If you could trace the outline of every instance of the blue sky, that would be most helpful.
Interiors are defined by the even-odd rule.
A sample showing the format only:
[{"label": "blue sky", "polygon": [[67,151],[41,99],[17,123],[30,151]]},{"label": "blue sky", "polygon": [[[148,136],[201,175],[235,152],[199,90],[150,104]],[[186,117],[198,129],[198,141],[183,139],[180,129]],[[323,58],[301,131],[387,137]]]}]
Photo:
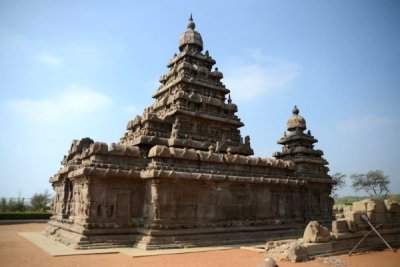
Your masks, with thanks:
[{"label": "blue sky", "polygon": [[[398,160],[400,123],[399,101],[400,97],[400,3],[396,1],[339,0],[335,1],[152,1],[4,1],[0,1],[0,116],[2,120],[0,166],[0,196],[12,197],[20,195],[26,197],[51,188],[48,180],[60,167],[60,162],[69,149],[72,140],[87,137],[110,144],[123,136],[127,122],[153,102],[152,95],[157,89],[159,76],[167,72],[166,64],[178,50],[178,38],[185,31],[189,14],[193,12],[196,29],[203,35],[204,47],[217,62],[216,66],[224,73],[224,83],[232,92],[232,99],[239,107],[239,115],[245,124],[241,131],[243,136],[249,134],[256,156],[267,157],[281,148],[275,143],[283,134],[293,106],[297,105],[313,135],[319,140],[315,147],[324,151],[332,173],[341,172],[347,175],[377,169],[383,170],[391,179],[392,193],[400,193],[399,164]],[[340,196],[354,193],[349,186],[339,192]]]}]

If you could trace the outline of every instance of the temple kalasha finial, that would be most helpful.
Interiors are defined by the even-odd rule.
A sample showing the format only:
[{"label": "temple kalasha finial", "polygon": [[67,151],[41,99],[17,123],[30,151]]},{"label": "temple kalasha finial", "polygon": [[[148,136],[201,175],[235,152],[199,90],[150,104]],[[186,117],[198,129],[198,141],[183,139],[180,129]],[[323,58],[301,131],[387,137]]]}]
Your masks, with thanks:
[{"label": "temple kalasha finial", "polygon": [[230,93],[228,96],[228,103],[231,103],[232,101]]},{"label": "temple kalasha finial", "polygon": [[195,28],[195,23],[193,21],[192,13],[190,13],[189,23],[188,24],[187,28],[190,29],[194,30]]},{"label": "temple kalasha finial", "polygon": [[295,105],[292,111],[293,114],[298,115],[299,114],[299,110],[297,106],[298,105]]}]

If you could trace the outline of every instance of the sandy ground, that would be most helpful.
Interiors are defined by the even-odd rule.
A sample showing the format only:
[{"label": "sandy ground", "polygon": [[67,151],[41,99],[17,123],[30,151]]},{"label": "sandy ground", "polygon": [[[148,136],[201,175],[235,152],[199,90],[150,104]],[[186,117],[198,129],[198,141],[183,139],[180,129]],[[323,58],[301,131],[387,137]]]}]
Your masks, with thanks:
[{"label": "sandy ground", "polygon": [[[45,228],[45,224],[35,224],[30,224],[0,225],[0,266],[83,266],[87,267],[94,266],[98,267],[105,266],[141,266],[145,267],[152,266],[178,267],[182,266],[189,267],[193,266],[222,267],[230,267],[234,266],[247,267],[245,266],[254,267],[261,263],[265,257],[265,254],[260,252],[242,249],[237,249],[218,251],[213,251],[183,254],[152,256],[135,258],[122,254],[106,254],[53,257],[32,243],[16,233],[21,232],[36,232],[41,231]],[[351,256],[344,255],[335,257],[345,261],[348,266],[373,267],[400,267],[400,252],[393,253],[387,250],[386,251],[362,253]],[[278,262],[280,267],[292,266],[301,267],[305,266],[316,267],[325,267],[334,266],[314,261],[300,263],[282,262]]]}]

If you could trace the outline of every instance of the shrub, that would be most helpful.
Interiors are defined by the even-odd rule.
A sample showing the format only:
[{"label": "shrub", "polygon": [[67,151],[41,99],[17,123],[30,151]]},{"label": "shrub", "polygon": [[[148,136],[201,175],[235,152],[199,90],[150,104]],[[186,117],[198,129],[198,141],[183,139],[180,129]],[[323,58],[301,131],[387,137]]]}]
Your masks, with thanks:
[{"label": "shrub", "polygon": [[47,207],[49,203],[50,195],[48,191],[47,190],[43,193],[35,193],[31,199],[31,204],[30,209],[33,211],[38,212],[42,212],[46,211]]},{"label": "shrub", "polygon": [[0,212],[23,212],[28,210],[30,206],[24,203],[24,199],[19,197],[17,198],[11,198],[7,200],[7,199],[3,197],[0,201]]},{"label": "shrub", "polygon": [[47,212],[0,212],[0,220],[22,220],[41,219],[49,219],[52,214]]}]

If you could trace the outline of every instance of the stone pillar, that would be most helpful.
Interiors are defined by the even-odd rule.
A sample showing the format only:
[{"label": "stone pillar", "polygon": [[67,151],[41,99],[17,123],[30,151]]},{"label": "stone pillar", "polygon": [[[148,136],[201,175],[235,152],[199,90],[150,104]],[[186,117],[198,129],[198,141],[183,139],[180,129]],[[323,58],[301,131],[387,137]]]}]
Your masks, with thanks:
[{"label": "stone pillar", "polygon": [[151,203],[153,210],[154,213],[153,218],[153,222],[156,222],[160,220],[161,219],[160,206],[159,196],[160,188],[161,181],[158,179],[153,179],[151,185]]}]

